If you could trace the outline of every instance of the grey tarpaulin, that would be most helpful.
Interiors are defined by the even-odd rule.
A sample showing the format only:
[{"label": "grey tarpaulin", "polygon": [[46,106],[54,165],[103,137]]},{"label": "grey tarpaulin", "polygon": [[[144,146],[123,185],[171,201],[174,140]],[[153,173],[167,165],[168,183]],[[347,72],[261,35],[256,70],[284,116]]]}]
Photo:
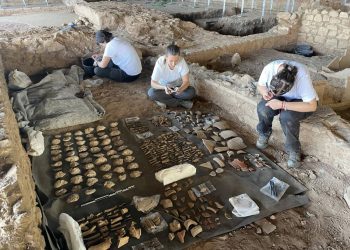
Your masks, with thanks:
[{"label": "grey tarpaulin", "polygon": [[104,115],[105,111],[101,106],[92,99],[92,95],[90,91],[86,91],[83,98],[79,98],[74,95],[80,91],[79,84],[83,77],[84,71],[79,67],[74,65],[69,69],[57,70],[47,76],[38,83],[32,85],[21,91],[12,93],[13,99],[13,108],[16,114],[17,120],[22,127],[28,124],[38,130],[47,130],[60,128],[97,121]]}]

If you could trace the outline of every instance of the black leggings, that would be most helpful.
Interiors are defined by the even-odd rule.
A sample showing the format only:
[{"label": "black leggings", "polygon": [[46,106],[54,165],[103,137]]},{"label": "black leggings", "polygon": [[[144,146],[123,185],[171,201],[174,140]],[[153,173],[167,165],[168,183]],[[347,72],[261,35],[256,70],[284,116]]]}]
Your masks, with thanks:
[{"label": "black leggings", "polygon": [[137,79],[140,75],[140,74],[132,76],[129,75],[122,70],[110,60],[110,61],[107,67],[105,68],[95,67],[94,70],[95,74],[100,77],[104,77],[119,82],[131,82]]}]

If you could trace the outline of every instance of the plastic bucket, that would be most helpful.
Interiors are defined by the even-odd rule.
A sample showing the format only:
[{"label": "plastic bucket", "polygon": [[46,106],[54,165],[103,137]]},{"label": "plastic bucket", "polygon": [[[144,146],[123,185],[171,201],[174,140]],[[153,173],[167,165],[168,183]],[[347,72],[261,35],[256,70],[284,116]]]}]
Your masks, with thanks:
[{"label": "plastic bucket", "polygon": [[85,58],[87,59],[82,59],[82,64],[85,74],[85,76],[90,77],[94,76],[95,75],[94,70],[95,66],[93,66],[94,62],[95,61],[91,58]]}]

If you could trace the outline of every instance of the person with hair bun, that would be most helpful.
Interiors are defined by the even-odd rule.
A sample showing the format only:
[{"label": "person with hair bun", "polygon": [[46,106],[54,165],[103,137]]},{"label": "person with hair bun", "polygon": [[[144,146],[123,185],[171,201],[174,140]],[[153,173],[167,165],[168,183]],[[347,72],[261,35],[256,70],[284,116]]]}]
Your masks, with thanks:
[{"label": "person with hair bun", "polygon": [[299,167],[301,159],[301,147],[299,137],[300,121],[311,115],[317,108],[318,97],[311,80],[310,75],[305,65],[294,61],[276,60],[265,66],[258,81],[257,89],[262,96],[262,98],[257,107],[259,122],[257,126],[257,130],[259,135],[256,145],[258,149],[265,149],[268,145],[268,141],[272,132],[272,124],[274,117],[279,114],[280,123],[285,137],[285,148],[289,156],[287,164],[289,168]]},{"label": "person with hair bun", "polygon": [[141,61],[134,47],[127,41],[121,38],[113,37],[112,33],[104,30],[100,30],[96,32],[96,43],[104,48],[104,53],[102,59],[100,55],[93,55],[94,63],[94,72],[97,76],[104,77],[111,79],[118,82],[131,82],[135,80],[140,76],[142,69]]},{"label": "person with hair bun", "polygon": [[173,43],[166,48],[166,54],[160,57],[156,62],[151,79],[151,87],[148,91],[148,96],[158,104],[161,108],[181,106],[188,109],[192,108],[193,104],[192,100],[195,96],[195,91],[194,87],[190,86],[189,77],[189,69],[187,64],[183,57],[180,56],[180,48]]}]

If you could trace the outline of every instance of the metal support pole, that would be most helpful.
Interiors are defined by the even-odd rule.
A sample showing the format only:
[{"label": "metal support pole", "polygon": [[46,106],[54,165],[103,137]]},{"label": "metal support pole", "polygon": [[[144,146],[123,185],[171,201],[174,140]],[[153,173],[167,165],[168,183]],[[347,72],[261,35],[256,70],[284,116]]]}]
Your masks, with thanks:
[{"label": "metal support pole", "polygon": [[223,17],[225,15],[226,5],[226,0],[224,0],[223,3]]},{"label": "metal support pole", "polygon": [[245,2],[246,1],[242,0],[241,7],[241,15],[242,17],[244,10],[244,6]]},{"label": "metal support pole", "polygon": [[295,0],[292,0],[292,3],[291,12],[294,12]]},{"label": "metal support pole", "polygon": [[25,7],[27,6],[26,2],[24,1],[26,0],[23,0],[23,3]]},{"label": "metal support pole", "polygon": [[265,12],[266,0],[263,0],[262,12],[261,19],[261,23],[265,14]]},{"label": "metal support pole", "polygon": [[270,0],[270,15],[272,13],[273,5],[273,0]]},{"label": "metal support pole", "polygon": [[289,11],[290,0],[287,0],[287,1],[285,9],[286,12],[290,12]]},{"label": "metal support pole", "polygon": [[251,9],[254,9],[255,7],[255,0],[252,0],[251,7]]}]

